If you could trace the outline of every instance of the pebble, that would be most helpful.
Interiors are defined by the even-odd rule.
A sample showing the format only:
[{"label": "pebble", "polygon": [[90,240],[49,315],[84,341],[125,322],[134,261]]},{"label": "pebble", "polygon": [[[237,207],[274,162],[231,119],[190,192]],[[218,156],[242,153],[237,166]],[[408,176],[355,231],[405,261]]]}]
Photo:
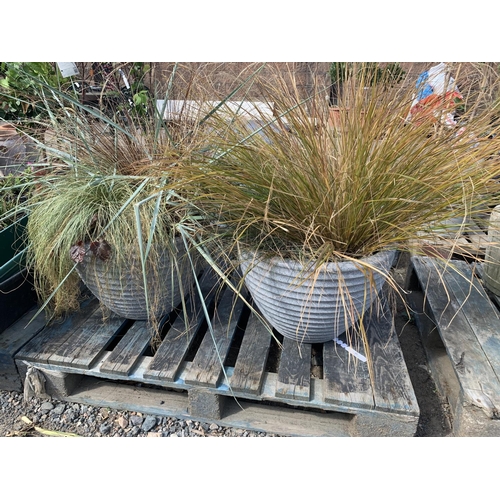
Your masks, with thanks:
[{"label": "pebble", "polygon": [[141,427],[141,430],[145,432],[149,432],[152,428],[156,426],[157,422],[157,420],[155,416],[147,416],[143,423]]},{"label": "pebble", "polygon": [[143,420],[142,416],[136,415],[132,415],[129,419],[130,424],[133,426],[141,426],[143,422]]},{"label": "pebble", "polygon": [[127,419],[122,415],[120,415],[117,420],[118,425],[123,429],[125,429],[128,427],[129,423]]},{"label": "pebble", "polygon": [[27,430],[26,424],[21,420],[22,416],[28,417],[34,424],[46,430],[58,431],[88,437],[111,437],[115,436],[132,437],[211,437],[215,436],[236,437],[261,437],[278,435],[233,428],[224,427],[214,423],[209,424],[188,419],[186,420],[168,417],[94,407],[87,405],[75,403],[66,403],[53,399],[48,400],[32,397],[25,403],[22,393],[11,391],[0,391],[0,437],[21,435],[25,432],[29,435],[41,437],[33,428]]},{"label": "pebble", "polygon": [[65,416],[66,421],[71,422],[75,420],[76,416],[76,415],[73,410],[69,410],[65,413],[64,417]]},{"label": "pebble", "polygon": [[135,426],[131,428],[128,434],[129,436],[133,436],[134,437],[138,435],[140,431],[140,428],[137,426]]},{"label": "pebble", "polygon": [[103,435],[106,435],[110,433],[112,428],[112,427],[110,424],[106,423],[102,424],[101,424],[99,428],[99,432]]},{"label": "pebble", "polygon": [[59,404],[51,411],[55,414],[58,415],[62,415],[64,412],[66,408],[66,405],[64,404]]},{"label": "pebble", "polygon": [[44,402],[40,407],[41,411],[44,413],[45,413],[54,409],[54,405],[50,402]]}]

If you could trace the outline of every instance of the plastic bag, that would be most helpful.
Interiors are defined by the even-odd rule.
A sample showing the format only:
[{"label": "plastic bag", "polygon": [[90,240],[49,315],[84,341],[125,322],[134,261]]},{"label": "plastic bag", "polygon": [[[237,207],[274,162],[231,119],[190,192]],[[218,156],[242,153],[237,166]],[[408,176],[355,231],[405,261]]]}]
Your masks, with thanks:
[{"label": "plastic bag", "polygon": [[464,99],[450,74],[449,70],[445,63],[441,63],[420,74],[416,82],[416,92],[409,112],[408,119],[415,123],[422,122],[432,116],[433,120],[440,122],[446,126],[450,127],[454,127],[457,123],[454,118],[453,111],[457,104],[457,100]]}]

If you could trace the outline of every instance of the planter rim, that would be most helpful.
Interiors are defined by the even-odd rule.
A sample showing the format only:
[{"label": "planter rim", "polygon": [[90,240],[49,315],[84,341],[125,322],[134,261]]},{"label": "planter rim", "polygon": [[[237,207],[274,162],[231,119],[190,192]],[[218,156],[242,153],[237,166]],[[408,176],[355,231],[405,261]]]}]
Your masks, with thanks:
[{"label": "planter rim", "polygon": [[297,271],[311,272],[315,270],[322,271],[335,271],[353,265],[372,268],[373,265],[385,260],[388,254],[392,252],[395,254],[398,250],[394,249],[385,249],[365,257],[326,262],[315,268],[315,261],[312,259],[306,263],[293,258],[285,258],[277,256],[271,256],[267,257],[257,250],[239,250],[239,255],[241,259],[247,262],[262,263],[268,263],[270,267],[286,265],[290,270]]},{"label": "planter rim", "polygon": [[20,224],[24,224],[28,219],[28,215],[23,215],[23,216],[11,222],[6,226],[2,229],[0,231],[0,237],[5,231],[5,233],[11,230],[17,225]]}]

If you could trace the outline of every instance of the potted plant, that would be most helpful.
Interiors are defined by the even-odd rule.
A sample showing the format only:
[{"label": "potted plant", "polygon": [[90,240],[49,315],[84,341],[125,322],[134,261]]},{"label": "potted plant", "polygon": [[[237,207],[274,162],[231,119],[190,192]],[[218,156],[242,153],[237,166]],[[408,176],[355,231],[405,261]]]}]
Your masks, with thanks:
[{"label": "potted plant", "polygon": [[27,262],[33,269],[36,288],[42,305],[51,318],[78,309],[82,280],[106,308],[125,318],[155,321],[179,305],[190,286],[198,269],[195,260],[182,236],[183,232],[194,232],[203,220],[171,185],[175,178],[170,166],[187,162],[204,162],[205,131],[211,130],[181,120],[174,129],[167,127],[157,113],[138,113],[135,108],[121,109],[115,120],[81,104],[78,99],[58,88],[39,82],[45,91],[39,97],[49,112],[50,120],[45,121],[50,140],[39,145],[50,153],[50,164],[46,166],[44,176],[33,180],[34,191],[30,199],[17,205],[16,210],[29,212],[27,228],[28,241]]},{"label": "potted plant", "polygon": [[[154,333],[162,316],[184,303],[184,297],[196,278],[199,268],[197,254],[193,252],[192,235],[199,234],[208,222],[206,216],[185,196],[182,179],[183,165],[188,164],[200,170],[211,159],[210,146],[219,122],[210,120],[216,109],[200,110],[198,116],[181,117],[171,122],[165,122],[162,110],[120,106],[119,112],[104,115],[99,110],[83,105],[77,97],[42,82],[44,90],[40,98],[49,111],[50,120],[46,122],[48,139],[39,145],[50,154],[50,164],[46,167],[44,176],[34,181],[34,192],[28,203],[18,205],[17,210],[26,210],[29,214],[27,230],[29,244],[27,258],[34,271],[35,284],[42,306],[50,317],[56,317],[79,308],[82,280],[106,309],[126,318],[151,321]],[[200,101],[209,101],[204,96],[205,88],[200,88],[194,80],[187,87],[186,98],[194,96]],[[167,102],[172,84],[170,80],[163,101]]]},{"label": "potted plant", "polygon": [[[328,127],[328,105],[318,96],[325,95],[320,91],[314,92],[313,103],[298,100],[299,93],[280,82],[274,87],[267,87],[268,97],[281,112],[279,116],[266,122],[257,133],[238,120],[219,141],[219,153],[202,172],[186,165],[185,177],[192,176],[194,185],[203,187],[203,193],[192,191],[206,211],[219,215],[221,254],[232,256],[231,263],[238,268],[258,310],[278,332],[299,342],[326,342],[337,337],[349,328],[349,335],[365,340],[361,320],[369,307],[374,307],[383,283],[398,291],[389,271],[396,251],[418,251],[418,239],[437,225],[454,217],[469,215],[492,201],[498,193],[496,177],[500,174],[500,166],[495,158],[500,138],[489,129],[488,108],[479,114],[463,117],[467,137],[444,127],[430,137],[428,127],[405,121],[411,99],[407,87],[390,87],[374,83],[368,90],[368,101],[363,78],[358,85],[353,74],[351,94],[352,119],[346,120],[340,134]],[[313,121],[307,109],[322,110]],[[275,126],[286,118],[287,128]],[[363,120],[357,119],[361,110],[365,112]]]}]

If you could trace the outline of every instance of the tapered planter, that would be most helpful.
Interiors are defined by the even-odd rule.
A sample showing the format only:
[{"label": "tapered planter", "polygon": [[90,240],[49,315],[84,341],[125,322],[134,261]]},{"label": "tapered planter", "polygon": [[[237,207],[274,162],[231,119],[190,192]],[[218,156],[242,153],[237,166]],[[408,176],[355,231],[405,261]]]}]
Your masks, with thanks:
[{"label": "tapered planter", "polygon": [[395,257],[396,251],[383,251],[362,260],[370,267],[350,261],[333,262],[324,265],[311,277],[309,271],[296,261],[276,258],[259,260],[256,254],[246,253],[241,255],[241,269],[245,278],[245,283],[258,309],[274,328],[285,337],[305,343],[323,343],[334,339],[343,333],[359,319],[360,315],[370,307],[384,284]]},{"label": "tapered planter", "polygon": [[77,265],[76,270],[82,280],[92,293],[107,307],[121,317],[137,320],[145,320],[150,318],[148,312],[158,318],[168,313],[181,303],[182,296],[187,292],[193,280],[193,272],[190,267],[189,258],[181,239],[177,239],[175,256],[167,248],[159,253],[159,257],[154,259],[149,258],[147,264],[148,303],[146,297],[140,256],[131,254],[128,262],[122,266],[115,266],[112,257],[104,262],[90,253],[86,244],[87,251],[83,260]]}]

